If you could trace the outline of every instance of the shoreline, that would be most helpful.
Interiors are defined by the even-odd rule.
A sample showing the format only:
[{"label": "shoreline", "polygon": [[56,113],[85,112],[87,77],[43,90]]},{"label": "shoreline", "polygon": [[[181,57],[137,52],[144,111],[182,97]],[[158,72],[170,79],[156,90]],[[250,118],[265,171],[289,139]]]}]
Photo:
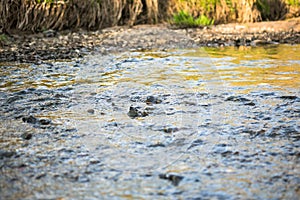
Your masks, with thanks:
[{"label": "shoreline", "polygon": [[126,26],[106,28],[98,31],[86,31],[80,30],[75,32],[66,30],[59,32],[49,30],[42,33],[33,34],[17,33],[10,34],[0,41],[0,62],[38,63],[47,60],[59,60],[77,58],[93,53],[105,54],[119,52],[145,50],[157,49],[162,50],[178,48],[193,48],[205,46],[217,47],[228,46],[252,46],[274,44],[300,44],[300,17],[284,21],[264,22],[240,24],[235,23],[231,24],[225,24],[201,28],[195,28],[177,29],[166,24],[150,25],[139,25],[131,27]]}]

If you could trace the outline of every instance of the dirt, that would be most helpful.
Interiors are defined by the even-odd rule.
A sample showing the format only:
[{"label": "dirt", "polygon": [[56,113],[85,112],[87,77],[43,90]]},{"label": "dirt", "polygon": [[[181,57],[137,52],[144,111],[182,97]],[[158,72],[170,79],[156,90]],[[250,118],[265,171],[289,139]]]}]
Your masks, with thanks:
[{"label": "dirt", "polygon": [[142,25],[131,27],[114,27],[92,32],[87,32],[82,30],[57,32],[52,30],[45,31],[41,33],[35,34],[17,33],[13,31],[9,34],[4,35],[0,41],[1,46],[0,51],[0,62],[8,62],[12,61],[25,62],[41,62],[44,60],[56,60],[76,58],[89,54],[93,52],[104,54],[112,52],[121,52],[133,50],[160,49],[188,48],[200,46],[251,46],[283,43],[296,44],[300,43],[300,18],[296,18],[285,21],[266,22],[243,24],[227,24],[201,28],[183,29],[178,29],[165,24],[155,25]]}]

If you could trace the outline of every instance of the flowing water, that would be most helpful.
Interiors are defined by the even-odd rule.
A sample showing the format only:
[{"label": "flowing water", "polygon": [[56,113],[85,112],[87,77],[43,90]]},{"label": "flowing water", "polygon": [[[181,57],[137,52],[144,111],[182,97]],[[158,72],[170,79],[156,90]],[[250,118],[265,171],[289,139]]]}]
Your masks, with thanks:
[{"label": "flowing water", "polygon": [[300,192],[300,46],[275,45],[262,47],[180,49],[165,51],[128,52],[120,54],[88,56],[80,60],[44,63],[39,65],[6,63],[0,64],[0,99],[1,107],[0,138],[1,199],[257,199],[299,199]]}]

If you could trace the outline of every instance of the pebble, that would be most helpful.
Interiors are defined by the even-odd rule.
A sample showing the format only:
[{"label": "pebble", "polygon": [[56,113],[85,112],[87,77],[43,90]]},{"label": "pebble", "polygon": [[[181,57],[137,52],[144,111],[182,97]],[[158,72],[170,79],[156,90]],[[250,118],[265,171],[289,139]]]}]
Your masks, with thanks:
[{"label": "pebble", "polygon": [[160,179],[164,179],[169,181],[173,184],[171,185],[178,186],[180,182],[181,182],[184,177],[179,175],[171,174],[159,174],[159,177]]},{"label": "pebble", "polygon": [[32,116],[27,116],[29,117],[24,117],[23,116],[22,121],[27,123],[36,124],[38,121],[38,119]]},{"label": "pebble", "polygon": [[5,158],[3,157],[8,157],[8,158],[13,156],[14,154],[15,156],[15,152],[11,151],[4,150],[0,150],[0,159]]},{"label": "pebble", "polygon": [[24,133],[20,136],[25,140],[30,140],[32,138],[32,134],[30,133]]},{"label": "pebble", "polygon": [[95,110],[93,109],[88,109],[87,112],[91,114],[94,114],[95,112]]}]

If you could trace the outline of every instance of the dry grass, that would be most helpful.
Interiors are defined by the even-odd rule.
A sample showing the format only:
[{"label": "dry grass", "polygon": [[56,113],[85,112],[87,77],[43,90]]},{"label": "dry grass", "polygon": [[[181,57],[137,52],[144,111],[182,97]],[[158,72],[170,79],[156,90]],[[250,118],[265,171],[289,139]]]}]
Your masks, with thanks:
[{"label": "dry grass", "polygon": [[[295,10],[300,11],[299,6],[289,6],[286,2],[286,0],[218,0],[220,1],[212,0],[184,0],[186,1],[171,0],[177,6],[171,12],[178,12],[178,10],[184,10],[192,14],[195,18],[203,14],[208,17],[214,19],[216,24],[222,23],[237,22],[243,23],[248,22],[257,22],[265,20],[276,20],[283,19],[289,17],[297,16]],[[294,14],[287,15],[293,10]]]},{"label": "dry grass", "polygon": [[196,17],[203,15],[215,20],[215,23],[242,22],[255,22],[265,20],[274,20],[283,19],[287,17],[299,16],[300,12],[299,5],[289,5],[290,0],[189,0],[53,0],[51,4],[44,1],[38,4],[36,0],[1,0],[0,5],[0,28],[7,30],[12,29],[38,31],[53,29],[60,30],[74,28],[82,28],[90,30],[99,29],[106,27],[118,25],[131,25],[145,23],[155,23],[169,20],[177,12],[184,10]]}]

